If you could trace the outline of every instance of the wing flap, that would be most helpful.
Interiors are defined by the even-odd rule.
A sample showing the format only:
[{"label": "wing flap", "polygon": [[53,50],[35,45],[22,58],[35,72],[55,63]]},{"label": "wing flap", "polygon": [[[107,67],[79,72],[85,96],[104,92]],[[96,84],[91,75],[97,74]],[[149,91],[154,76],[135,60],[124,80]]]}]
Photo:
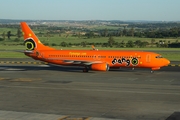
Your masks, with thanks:
[{"label": "wing flap", "polygon": [[77,64],[81,64],[82,66],[82,64],[86,65],[90,65],[96,63],[102,63],[102,61],[92,60],[73,60],[63,59],[59,59],[57,60],[61,60],[65,63]]}]

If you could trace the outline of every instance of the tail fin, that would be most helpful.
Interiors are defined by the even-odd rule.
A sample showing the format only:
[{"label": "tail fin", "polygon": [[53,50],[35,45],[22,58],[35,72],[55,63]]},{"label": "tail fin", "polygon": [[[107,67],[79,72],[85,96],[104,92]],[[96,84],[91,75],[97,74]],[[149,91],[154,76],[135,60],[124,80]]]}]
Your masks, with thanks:
[{"label": "tail fin", "polygon": [[21,23],[21,28],[23,33],[25,46],[26,48],[26,50],[31,50],[29,51],[36,50],[54,50],[54,48],[49,47],[42,44],[38,38],[27,24],[26,22],[21,22],[20,25]]}]

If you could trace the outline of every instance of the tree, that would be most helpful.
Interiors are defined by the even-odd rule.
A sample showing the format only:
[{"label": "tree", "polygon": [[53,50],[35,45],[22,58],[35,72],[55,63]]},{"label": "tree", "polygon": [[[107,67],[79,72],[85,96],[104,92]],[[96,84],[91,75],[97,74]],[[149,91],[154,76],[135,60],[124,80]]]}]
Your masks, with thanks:
[{"label": "tree", "polygon": [[120,37],[124,36],[123,35],[123,31],[121,29],[119,35],[120,33]]},{"label": "tree", "polygon": [[151,39],[151,44],[152,46],[155,42],[155,39]]},{"label": "tree", "polygon": [[17,36],[19,39],[22,35],[21,30],[19,28],[17,31]]},{"label": "tree", "polygon": [[113,37],[111,35],[108,40],[108,46],[112,47],[114,45],[115,41]]},{"label": "tree", "polygon": [[128,35],[127,34],[126,26],[124,26],[123,33],[124,36]]},{"label": "tree", "polygon": [[7,34],[8,39],[10,39],[11,35],[11,31],[8,31]]},{"label": "tree", "polygon": [[67,43],[63,41],[64,42],[61,42],[60,46],[65,47],[67,47]]},{"label": "tree", "polygon": [[121,41],[120,45],[123,49],[125,47],[125,43],[123,39],[122,42]]},{"label": "tree", "polygon": [[126,47],[133,48],[134,46],[134,45],[133,41],[130,40],[126,43]]},{"label": "tree", "polygon": [[6,35],[4,31],[2,35],[3,39],[4,41],[6,39]]},{"label": "tree", "polygon": [[134,36],[139,37],[143,37],[143,33],[140,31],[138,31],[134,33]]},{"label": "tree", "polygon": [[81,38],[81,34],[82,33],[78,32],[78,38]]},{"label": "tree", "polygon": [[94,36],[94,32],[90,31],[91,32],[88,32],[84,35],[88,38],[93,38]]},{"label": "tree", "polygon": [[170,31],[170,35],[173,37],[178,37],[178,32],[177,28],[171,28]]},{"label": "tree", "polygon": [[108,28],[104,29],[104,37],[107,37],[108,35],[108,30],[107,29]]},{"label": "tree", "polygon": [[85,41],[81,42],[81,46],[86,47],[87,43],[88,42]]},{"label": "tree", "polygon": [[140,46],[142,42],[139,40],[137,40],[133,43],[138,47],[140,47]]},{"label": "tree", "polygon": [[141,47],[146,47],[149,43],[146,41],[142,42],[141,42],[139,46],[139,47],[143,48]]},{"label": "tree", "polygon": [[147,37],[152,38],[156,38],[156,35],[154,31],[151,31],[147,33]]},{"label": "tree", "polygon": [[134,30],[133,26],[130,30],[130,33],[133,38],[134,36]]},{"label": "tree", "polygon": [[50,44],[53,46],[57,46],[57,44],[55,43]]}]

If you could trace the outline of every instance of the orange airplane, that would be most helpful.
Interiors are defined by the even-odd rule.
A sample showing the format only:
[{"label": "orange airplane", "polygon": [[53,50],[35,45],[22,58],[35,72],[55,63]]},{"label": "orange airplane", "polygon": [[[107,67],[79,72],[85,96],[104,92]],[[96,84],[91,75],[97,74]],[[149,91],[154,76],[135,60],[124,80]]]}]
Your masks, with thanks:
[{"label": "orange airplane", "polygon": [[24,42],[26,49],[24,52],[24,54],[35,59],[36,60],[38,60],[54,64],[70,66],[84,66],[83,72],[87,72],[90,70],[104,71],[108,71],[111,68],[118,68],[122,67],[135,68],[150,68],[152,72],[159,69],[164,66],[167,66],[170,62],[170,61],[164,58],[159,54],[151,52],[137,51],[112,50],[98,50],[93,47],[93,50],[57,50],[48,46],[43,45],[31,29],[27,24],[26,22],[21,22],[21,26],[24,37]]}]

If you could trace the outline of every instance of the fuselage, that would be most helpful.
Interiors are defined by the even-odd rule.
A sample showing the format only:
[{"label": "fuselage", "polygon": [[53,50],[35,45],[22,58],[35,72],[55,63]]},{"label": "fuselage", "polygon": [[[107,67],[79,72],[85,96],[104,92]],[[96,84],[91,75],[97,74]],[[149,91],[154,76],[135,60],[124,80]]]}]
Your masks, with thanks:
[{"label": "fuselage", "polygon": [[162,58],[162,56],[156,53],[151,52],[137,51],[133,51],[115,50],[43,50],[39,51],[36,51],[32,54],[25,54],[27,55],[34,58],[45,62],[61,65],[72,65],[70,66],[78,65],[82,65],[86,63],[88,64],[92,62],[93,63],[104,63],[108,64],[110,68],[127,67],[131,67],[136,68],[134,67],[150,68],[153,70],[160,69],[160,67],[165,66],[166,66],[170,63],[168,59]]},{"label": "fuselage", "polygon": [[133,67],[133,68],[137,67],[146,68],[150,68],[154,70],[160,69],[160,67],[166,66],[171,62],[160,55],[156,53],[150,52],[137,51],[109,50],[94,50],[94,47],[93,50],[57,50],[48,46],[46,46],[40,42],[38,38],[27,24],[26,22],[21,22],[21,26],[24,38],[24,43],[26,50],[24,53],[28,56],[29,56],[37,60],[40,60],[46,62],[61,65],[82,66],[86,67],[82,70],[85,72],[88,72],[89,68],[93,70],[104,71],[108,71],[110,67],[111,68],[126,67]]}]

